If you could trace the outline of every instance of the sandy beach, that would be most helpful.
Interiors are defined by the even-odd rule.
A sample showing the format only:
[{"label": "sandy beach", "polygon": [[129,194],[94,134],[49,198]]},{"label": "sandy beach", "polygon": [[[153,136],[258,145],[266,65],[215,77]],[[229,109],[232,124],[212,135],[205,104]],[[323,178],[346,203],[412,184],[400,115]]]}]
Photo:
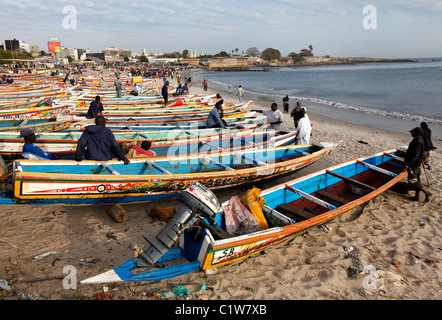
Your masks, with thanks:
[{"label": "sandy beach", "polygon": [[[409,196],[389,190],[368,203],[359,215],[344,216],[324,226],[315,228],[285,245],[220,268],[211,273],[197,272],[163,281],[98,285],[80,284],[80,281],[118,266],[133,256],[132,246],[137,243],[149,246],[142,236],[155,236],[166,223],[153,220],[148,213],[153,206],[178,207],[179,201],[164,201],[155,203],[123,205],[129,216],[124,223],[116,223],[101,206],[33,205],[0,205],[0,280],[6,280],[8,288],[0,289],[0,300],[56,300],[97,299],[97,294],[104,293],[116,300],[165,300],[184,299],[171,292],[179,285],[191,291],[189,297],[205,300],[438,300],[442,298],[440,261],[442,257],[440,232],[442,225],[442,173],[441,140],[432,140],[437,149],[433,154],[432,169],[427,172],[433,198],[430,203],[412,201]],[[349,124],[329,119],[320,115],[308,113],[313,124],[312,143],[345,141],[342,147],[324,159],[284,179],[286,181],[349,160],[384,150],[408,145],[412,138],[408,131],[413,128],[403,128],[403,134]],[[363,289],[364,274],[349,275],[348,269],[356,264],[373,267],[376,271],[376,288],[372,290]],[[210,88],[204,93],[201,82],[194,80],[189,93],[207,95],[220,93],[226,101],[238,102],[234,89],[232,93],[215,91]],[[222,203],[235,195],[242,196],[248,188],[239,188],[233,191],[216,193]],[[254,101],[251,109],[269,109],[272,101],[262,98]],[[73,268],[77,277],[68,290],[63,285],[63,281]],[[293,120],[286,113],[284,127],[293,129]],[[55,253],[40,259],[34,257],[48,252]],[[268,183],[268,187],[284,182],[277,180]],[[427,187],[427,180],[423,174],[423,182]],[[297,101],[290,101],[291,109]],[[244,102],[251,100],[246,94]],[[282,112],[282,103],[277,102]]]}]

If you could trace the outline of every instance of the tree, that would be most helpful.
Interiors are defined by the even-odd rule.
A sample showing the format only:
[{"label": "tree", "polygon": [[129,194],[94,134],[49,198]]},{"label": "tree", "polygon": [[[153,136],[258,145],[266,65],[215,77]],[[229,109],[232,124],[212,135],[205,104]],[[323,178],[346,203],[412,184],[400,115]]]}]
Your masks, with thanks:
[{"label": "tree", "polygon": [[148,58],[144,55],[140,55],[142,56],[139,56],[139,61],[142,62],[149,62]]},{"label": "tree", "polygon": [[73,61],[73,59],[70,55],[68,56],[67,57],[69,63]]},{"label": "tree", "polygon": [[305,61],[305,58],[300,55],[300,54],[293,52],[291,52],[288,56],[292,59],[293,63],[295,63]]},{"label": "tree", "polygon": [[229,55],[227,52],[223,51],[222,51],[218,53],[214,56],[217,57],[228,57]]},{"label": "tree", "polygon": [[246,50],[245,54],[252,57],[258,57],[262,54],[261,53],[258,49],[257,47],[251,47]]},{"label": "tree", "polygon": [[189,53],[189,50],[185,49],[184,51],[183,49],[182,57],[187,57]]},{"label": "tree", "polygon": [[281,58],[281,54],[279,50],[272,48],[266,48],[262,53],[262,59],[271,61],[274,60],[278,60]]}]

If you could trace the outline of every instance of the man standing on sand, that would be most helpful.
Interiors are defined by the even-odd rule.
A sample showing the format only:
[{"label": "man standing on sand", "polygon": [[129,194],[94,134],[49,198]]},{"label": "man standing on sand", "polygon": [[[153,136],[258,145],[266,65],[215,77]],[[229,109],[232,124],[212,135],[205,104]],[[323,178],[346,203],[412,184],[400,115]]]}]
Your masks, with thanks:
[{"label": "man standing on sand", "polygon": [[116,96],[117,98],[121,98],[121,94],[122,86],[121,80],[120,80],[118,75],[117,74],[117,78],[114,82],[114,84],[116,91]]},{"label": "man standing on sand", "polygon": [[425,195],[425,202],[429,202],[432,196],[431,192],[424,190],[423,185],[420,178],[421,172],[421,165],[424,159],[424,146],[423,131],[421,127],[416,127],[410,131],[413,138],[409,145],[404,159],[405,167],[408,172],[408,182],[410,190],[415,190],[415,197],[411,200],[419,201],[419,193],[422,191]]},{"label": "man standing on sand", "polygon": [[244,91],[241,85],[240,84],[238,88],[238,92],[237,94],[239,98],[239,103],[242,103],[242,100],[244,95]]},{"label": "man standing on sand", "polygon": [[289,110],[289,96],[287,93],[286,97],[283,98],[283,107],[284,113],[288,114]]},{"label": "man standing on sand", "polygon": [[168,91],[169,81],[166,81],[163,87],[162,88],[161,93],[164,100],[164,104],[167,105],[168,101]]},{"label": "man standing on sand", "polygon": [[310,120],[307,114],[306,113],[306,109],[307,108],[303,107],[299,110],[299,118],[296,130],[298,133],[295,140],[295,144],[298,145],[309,144],[309,142],[311,134],[311,129],[312,129]]}]

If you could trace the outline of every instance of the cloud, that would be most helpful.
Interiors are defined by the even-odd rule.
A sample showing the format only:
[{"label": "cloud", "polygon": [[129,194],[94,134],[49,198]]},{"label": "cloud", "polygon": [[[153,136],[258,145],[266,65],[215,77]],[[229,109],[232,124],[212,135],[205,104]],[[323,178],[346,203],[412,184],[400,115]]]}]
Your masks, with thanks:
[{"label": "cloud", "polygon": [[[438,0],[312,0],[226,0],[222,1],[208,0],[179,1],[175,0],[154,0],[131,2],[124,2],[113,0],[84,1],[78,0],[22,0],[18,1],[0,0],[1,7],[0,16],[1,21],[0,34],[7,38],[19,38],[31,44],[37,44],[44,47],[50,37],[58,37],[66,47],[84,47],[99,50],[111,45],[128,48],[134,51],[144,48],[153,51],[179,51],[186,49],[215,53],[224,50],[228,52],[235,48],[245,51],[248,47],[256,46],[261,50],[270,47],[278,48],[284,55],[312,44],[318,54],[350,55],[364,51],[373,56],[379,54],[383,56],[397,54],[397,50],[384,39],[403,39],[399,32],[407,34],[410,42],[420,33],[433,34],[437,37],[436,30],[441,30],[440,16],[442,9],[442,2]],[[372,3],[378,10],[378,19],[379,29],[370,33],[362,28],[363,7]],[[65,5],[73,5],[77,10],[77,30],[65,30],[61,24],[65,15],[62,10]],[[367,45],[367,40],[385,43],[382,49]]]}]

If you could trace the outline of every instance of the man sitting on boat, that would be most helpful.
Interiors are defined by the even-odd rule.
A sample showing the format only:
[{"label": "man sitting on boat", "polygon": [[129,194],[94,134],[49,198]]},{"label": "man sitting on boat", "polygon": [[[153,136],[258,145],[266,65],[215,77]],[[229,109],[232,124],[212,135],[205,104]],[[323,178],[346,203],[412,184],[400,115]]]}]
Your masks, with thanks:
[{"label": "man sitting on boat", "polygon": [[106,127],[106,119],[102,116],[97,116],[95,120],[95,125],[87,126],[84,131],[78,142],[75,157],[75,161],[82,161],[84,155],[86,160],[108,161],[113,158],[113,154],[117,156],[120,161],[124,161],[124,164],[129,164],[130,162],[123,154],[118,144],[114,135],[110,129]]},{"label": "man sitting on boat", "polygon": [[25,142],[24,147],[23,145],[22,155],[24,159],[33,160],[54,160],[58,158],[58,157],[52,154],[45,152],[40,148],[34,144],[36,141],[36,136],[33,129],[28,128],[24,128],[26,129],[21,130],[20,134],[23,138]]},{"label": "man sitting on boat", "polygon": [[222,110],[223,100],[220,100],[216,102],[215,106],[211,111],[207,119],[206,124],[207,128],[225,128],[227,127],[227,123],[221,118]]},{"label": "man sitting on boat", "polygon": [[281,130],[281,125],[283,122],[283,115],[281,111],[277,109],[277,105],[276,103],[272,103],[271,108],[270,110],[264,110],[266,111],[258,110],[251,110],[256,112],[263,113],[266,117],[267,115],[267,123],[271,125],[268,129],[280,131],[278,130]]},{"label": "man sitting on boat", "polygon": [[151,146],[151,142],[148,140],[146,140],[141,143],[141,147],[136,144],[130,144],[128,148],[129,150],[127,154],[127,158],[141,158],[152,157],[157,156],[155,152],[150,150]]},{"label": "man sitting on boat", "polygon": [[90,106],[86,115],[86,118],[89,119],[93,119],[97,117],[98,115],[102,115],[102,111],[104,110],[103,104],[100,101],[100,96],[97,95],[95,99],[95,101],[91,102]]},{"label": "man sitting on boat", "polygon": [[133,92],[132,90],[130,94],[134,96],[136,96],[140,95],[140,90],[136,83],[135,82],[134,87]]}]

